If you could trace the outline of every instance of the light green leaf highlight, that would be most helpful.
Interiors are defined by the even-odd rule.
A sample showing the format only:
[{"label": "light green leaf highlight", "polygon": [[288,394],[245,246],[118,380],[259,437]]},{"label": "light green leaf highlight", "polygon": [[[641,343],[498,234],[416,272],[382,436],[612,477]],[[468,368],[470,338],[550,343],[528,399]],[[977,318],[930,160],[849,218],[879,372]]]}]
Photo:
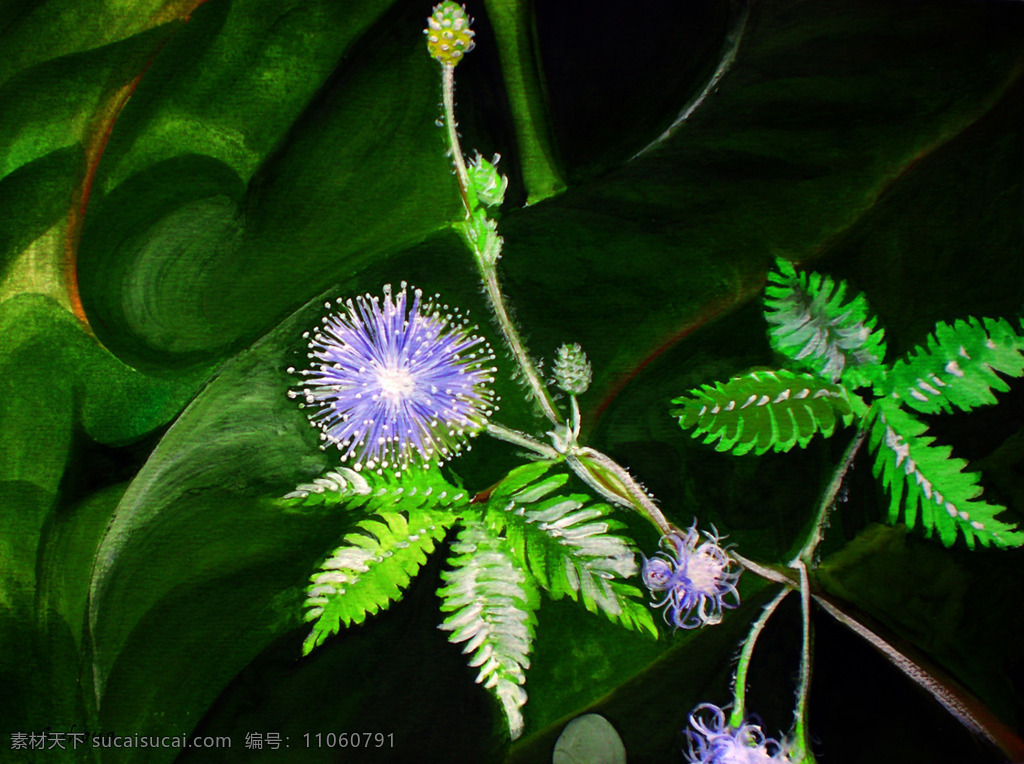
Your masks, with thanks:
[{"label": "light green leaf highlight", "polygon": [[458,516],[454,508],[469,501],[468,493],[446,482],[438,470],[414,470],[406,472],[404,478],[356,472],[341,466],[308,484],[303,484],[277,502],[284,506],[343,506],[347,512],[360,509],[374,513],[362,518],[311,577],[307,591],[305,621],[314,621],[312,631],[303,644],[303,655],[308,654],[341,628],[360,623],[399,599],[403,590]]},{"label": "light green leaf highlight", "polygon": [[816,432],[831,437],[838,424],[848,425],[863,405],[857,397],[850,394],[841,386],[827,383],[817,376],[780,370],[776,371],[760,370],[690,391],[689,395],[672,401],[682,407],[672,411],[683,428],[693,428],[693,437],[705,436],[704,443],[714,443],[717,451],[731,451],[738,456],[752,451],[761,455],[769,450],[786,453],[795,446],[806,447]]},{"label": "light green leaf highlight", "polygon": [[301,484],[276,502],[283,507],[303,507],[328,506],[344,504],[348,510],[366,507],[371,510],[389,509],[401,503],[401,509],[406,511],[422,507],[448,507],[467,502],[467,491],[450,484],[437,469],[409,469],[402,478],[389,474],[377,475],[371,472],[360,472],[341,466],[305,484]]},{"label": "light green leaf highlight", "polygon": [[876,328],[877,319],[872,313],[865,297],[858,293],[845,303],[847,284],[816,272],[797,272],[792,263],[778,258],[775,270],[769,273],[765,301],[765,317],[769,324],[769,337],[772,347],[804,369],[835,383],[842,378],[854,388],[866,383],[863,374],[865,368],[882,364],[886,350],[883,330]]},{"label": "light green leaf highlight", "polygon": [[442,600],[441,610],[450,614],[438,628],[450,632],[449,641],[456,644],[466,643],[463,652],[472,655],[468,665],[479,668],[477,679],[502,704],[512,739],[519,737],[523,729],[522,706],[526,703],[525,672],[529,667],[536,622],[534,613],[539,606],[539,595],[531,578],[516,561],[508,543],[477,518],[466,518],[457,540],[452,545],[451,569],[442,573],[445,584],[438,592]]},{"label": "light green leaf highlight", "polygon": [[402,592],[456,518],[454,514],[418,509],[407,517],[400,513],[382,511],[360,521],[355,530],[345,536],[345,543],[334,551],[313,575],[307,592],[305,620],[314,622],[312,631],[303,644],[303,655],[307,655],[342,627],[362,623],[368,615],[374,615],[402,597]]},{"label": "light green leaf highlight", "polygon": [[934,445],[934,438],[925,436],[927,426],[894,404],[883,401],[870,434],[870,448],[876,452],[874,472],[890,495],[889,523],[898,522],[901,507],[904,507],[904,522],[910,529],[921,525],[929,536],[936,531],[943,545],[952,546],[960,530],[969,548],[973,549],[976,541],[1002,548],[1020,546],[1024,541],[1024,534],[1014,525],[995,519],[1006,508],[979,500],[983,488],[978,484],[979,472],[964,472],[968,462],[951,456],[951,447]]},{"label": "light green leaf highlight", "polygon": [[567,596],[583,605],[592,613],[601,612],[613,622],[657,638],[658,631],[640,590],[623,580],[636,574],[638,568],[630,540],[613,532],[624,526],[610,517],[612,510],[607,504],[589,504],[591,497],[580,494],[563,495],[556,493],[568,476],[546,474],[549,464],[536,464],[518,468],[491,494],[486,517],[493,531],[504,535],[516,557],[554,600]]},{"label": "light green leaf highlight", "polygon": [[1006,319],[968,318],[951,324],[939,323],[924,345],[916,348],[894,364],[888,375],[883,393],[899,400],[908,407],[926,414],[949,412],[956,408],[966,411],[978,406],[996,404],[993,391],[1004,392],[1010,388],[998,374],[1019,378],[1024,372],[1024,338]]}]

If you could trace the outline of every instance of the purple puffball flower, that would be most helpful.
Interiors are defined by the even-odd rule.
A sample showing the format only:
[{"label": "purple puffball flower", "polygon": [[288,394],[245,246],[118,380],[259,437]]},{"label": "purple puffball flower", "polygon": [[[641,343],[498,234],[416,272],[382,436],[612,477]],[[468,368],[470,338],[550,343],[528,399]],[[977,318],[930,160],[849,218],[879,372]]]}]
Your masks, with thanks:
[{"label": "purple puffball flower", "polygon": [[689,742],[688,763],[693,764],[788,764],[792,761],[786,750],[786,745],[765,736],[759,724],[751,721],[744,722],[740,727],[735,729],[728,726],[724,710],[712,704],[701,704],[689,715],[692,729],[685,731]]},{"label": "purple puffball flower", "polygon": [[288,372],[304,377],[303,384],[288,393],[309,410],[310,423],[321,430],[322,448],[332,443],[341,453],[341,461],[354,460],[354,469],[404,469],[413,461],[442,463],[461,451],[466,440],[484,428],[495,409],[493,350],[458,311],[440,303],[439,295],[424,301],[421,289],[411,289],[403,282],[397,295],[386,285],[383,298],[368,295],[324,306],[338,310],[323,317],[318,328],[302,336],[308,338],[310,369]]},{"label": "purple puffball flower", "polygon": [[[718,544],[722,539],[715,533],[698,533],[695,523],[684,536],[674,534],[663,537],[661,543],[666,551],[659,551],[650,559],[645,559],[642,571],[643,581],[654,597],[656,607],[665,606],[664,616],[667,623],[677,628],[688,629],[720,623],[723,609],[736,608],[741,601],[736,586],[741,572],[726,550]],[[657,602],[658,593],[664,593],[664,597]]]}]

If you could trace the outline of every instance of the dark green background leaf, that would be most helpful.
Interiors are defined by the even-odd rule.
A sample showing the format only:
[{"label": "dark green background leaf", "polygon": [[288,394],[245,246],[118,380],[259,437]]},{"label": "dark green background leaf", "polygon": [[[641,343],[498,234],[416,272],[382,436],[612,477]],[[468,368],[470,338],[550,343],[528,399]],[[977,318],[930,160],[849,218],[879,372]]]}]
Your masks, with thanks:
[{"label": "dark green background leaf", "polygon": [[[287,513],[269,501],[327,466],[303,414],[286,399],[287,377],[323,300],[407,279],[472,312],[493,336],[466,251],[446,225],[460,209],[438,129],[437,69],[421,49],[425,8],[414,2],[292,3],[210,0],[179,22],[174,10],[139,2],[84,15],[69,1],[52,0],[0,9],[2,129],[7,175],[0,182],[0,242],[7,281],[57,298],[2,296],[2,526],[4,680],[24,711],[3,727],[92,723],[123,732],[232,732],[237,754],[246,730],[396,729],[396,761],[414,749],[467,761],[496,760],[503,750],[500,713],[438,630],[436,563],[414,582],[407,600],[298,664],[302,585],[345,526],[329,512]],[[1016,3],[773,0],[753,5],[734,63],[717,88],[670,138],[635,161],[625,161],[660,135],[713,70],[739,3],[709,2],[660,10],[651,2],[627,14],[609,2],[537,7],[523,25],[539,58],[523,65],[551,100],[524,124],[549,145],[550,176],[568,180],[565,194],[504,214],[502,277],[533,352],[550,359],[561,342],[580,341],[595,365],[595,384],[583,400],[590,441],[633,469],[677,524],[713,522],[753,557],[777,561],[793,548],[844,442],[818,442],[802,453],[733,458],[692,443],[668,415],[669,400],[684,389],[773,362],[757,301],[766,270],[779,252],[863,288],[883,321],[892,353],[913,347],[937,321],[968,315],[1014,315],[1024,293],[1020,220],[1023,8]],[[678,756],[687,710],[701,700],[725,701],[729,657],[760,594],[747,582],[749,603],[714,630],[650,643],[561,601],[541,607],[520,760],[544,761],[565,722],[595,705],[621,732],[631,758]],[[822,622],[811,727],[832,762],[875,761],[897,737],[930,761],[984,761],[986,755],[939,713],[917,727],[892,723],[928,704],[859,644]],[[1020,594],[1021,558],[956,555],[949,565],[968,571],[964,610],[940,611],[941,645],[891,618],[881,588],[912,599],[918,578],[892,588],[899,550],[888,550],[878,575],[845,576],[843,593],[931,654],[1013,726],[1024,711],[1018,692],[988,686],[989,676],[1024,677],[1024,665],[996,621],[985,634],[968,623],[979,612],[991,619]],[[514,53],[480,6],[478,48],[459,68],[459,111],[466,148],[502,152],[513,202],[531,195],[531,153],[521,146],[524,95],[500,64]],[[26,270],[25,247],[65,219],[86,172],[83,132],[68,132],[69,113],[87,128],[109,90],[142,73],[99,158],[76,259],[83,304],[97,341],[61,308],[61,272]],[[972,460],[992,455],[994,496],[1020,515],[1022,391],[1013,385],[994,416],[981,412],[936,426]],[[795,613],[784,611],[753,680],[769,730],[787,726]],[[874,485],[859,466],[826,545],[837,549],[880,513]],[[494,443],[481,443],[455,467],[472,491],[491,485],[517,462]],[[502,422],[537,429],[515,383],[504,381]],[[90,550],[113,512],[91,579],[89,634],[80,622]],[[850,664],[878,681],[837,697]],[[655,549],[656,534],[624,515],[641,549]],[[169,760],[173,752],[139,751],[104,758]],[[53,680],[38,684],[32,679],[51,655]],[[986,586],[982,572],[998,564],[999,586]]]}]

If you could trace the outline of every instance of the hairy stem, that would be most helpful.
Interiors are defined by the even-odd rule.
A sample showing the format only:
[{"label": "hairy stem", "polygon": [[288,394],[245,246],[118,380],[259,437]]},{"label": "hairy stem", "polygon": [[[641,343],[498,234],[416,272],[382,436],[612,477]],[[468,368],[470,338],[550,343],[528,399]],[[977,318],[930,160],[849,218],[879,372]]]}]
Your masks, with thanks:
[{"label": "hairy stem", "polygon": [[442,92],[445,121],[449,149],[456,172],[461,197],[468,216],[476,205],[476,200],[468,195],[472,193],[469,181],[465,161],[460,145],[454,108],[454,66],[449,64],[442,64]]},{"label": "hairy stem", "polygon": [[795,749],[792,759],[797,762],[815,762],[811,750],[807,727],[807,701],[809,693],[811,676],[811,663],[812,635],[810,619],[811,595],[809,579],[806,564],[800,559],[796,559],[792,565],[799,571],[802,620],[802,643],[797,703],[794,714],[794,730],[793,734]]},{"label": "hairy stem", "polygon": [[540,405],[545,416],[554,424],[560,424],[562,419],[548,391],[528,354],[510,317],[499,284],[495,264],[486,263],[478,255],[477,260],[481,276],[494,313],[505,339],[515,358],[534,397]]},{"label": "hairy stem", "polygon": [[798,588],[799,584],[795,579],[791,571],[780,566],[774,567],[762,564],[741,555],[733,550],[729,550],[729,555],[745,569],[758,576],[772,582],[782,584],[792,589]]},{"label": "hairy stem", "polygon": [[[498,279],[495,258],[486,258],[474,245],[470,243],[495,317],[506,341],[516,360],[531,391],[538,402],[545,416],[554,424],[561,424],[562,418],[528,353],[509,315]],[[442,95],[447,138],[467,219],[471,217],[477,205],[475,194],[470,184],[458,133],[454,107],[454,66],[442,64]]]},{"label": "hairy stem", "polygon": [[816,548],[824,536],[824,529],[837,495],[852,464],[867,435],[869,417],[865,417],[856,435],[847,448],[829,484],[826,489],[818,506],[816,518],[811,530],[799,553],[792,561],[791,566],[801,561],[809,564]]},{"label": "hairy stem", "polygon": [[855,611],[849,603],[843,603],[828,595],[816,594],[815,600],[829,615],[869,644],[909,678],[927,692],[966,728],[998,748],[1012,762],[1024,761],[1024,741],[1008,726],[992,714],[978,698],[954,680],[925,656],[917,654],[917,650],[894,635],[882,636],[884,629],[867,617]]},{"label": "hairy stem", "polygon": [[757,639],[774,612],[791,590],[787,587],[782,589],[763,609],[761,614],[752,625],[747,637],[743,644],[734,679],[734,686],[733,691],[734,701],[729,723],[730,728],[738,729],[743,723],[746,715],[745,710],[745,695],[747,674]]},{"label": "hairy stem", "polygon": [[558,460],[562,456],[551,446],[535,439],[527,434],[490,421],[486,428],[486,432],[493,437],[529,450],[546,459],[553,460]]},{"label": "hairy stem", "polygon": [[577,449],[567,457],[568,464],[580,478],[607,499],[617,504],[634,509],[642,514],[656,526],[663,535],[682,534],[667,520],[662,512],[626,469],[604,454],[589,447]]}]

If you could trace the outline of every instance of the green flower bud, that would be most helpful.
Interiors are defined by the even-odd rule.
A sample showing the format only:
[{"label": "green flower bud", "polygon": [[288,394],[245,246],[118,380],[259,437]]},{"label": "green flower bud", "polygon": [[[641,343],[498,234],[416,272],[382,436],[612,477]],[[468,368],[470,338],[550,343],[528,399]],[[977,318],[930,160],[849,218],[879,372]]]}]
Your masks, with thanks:
[{"label": "green flower bud", "polygon": [[463,56],[475,47],[473,39],[475,32],[470,29],[471,19],[467,16],[464,6],[460,6],[452,0],[446,0],[433,8],[433,13],[427,20],[428,27],[423,31],[427,38],[427,45],[430,55],[443,65],[454,66],[459,63]]},{"label": "green flower bud", "polygon": [[575,343],[571,345],[563,344],[558,348],[556,358],[553,365],[553,375],[556,385],[563,391],[572,395],[581,395],[589,388],[592,378],[592,367],[580,345]]},{"label": "green flower bud", "polygon": [[477,153],[475,158],[470,160],[467,170],[469,181],[479,201],[489,207],[496,207],[502,204],[508,183],[507,177],[500,175],[496,166],[500,159],[500,154],[495,154],[490,162]]},{"label": "green flower bud", "polygon": [[476,251],[485,264],[492,265],[500,258],[504,239],[498,235],[496,222],[488,218],[483,209],[477,208],[472,217],[460,222],[456,225],[472,249]]}]

